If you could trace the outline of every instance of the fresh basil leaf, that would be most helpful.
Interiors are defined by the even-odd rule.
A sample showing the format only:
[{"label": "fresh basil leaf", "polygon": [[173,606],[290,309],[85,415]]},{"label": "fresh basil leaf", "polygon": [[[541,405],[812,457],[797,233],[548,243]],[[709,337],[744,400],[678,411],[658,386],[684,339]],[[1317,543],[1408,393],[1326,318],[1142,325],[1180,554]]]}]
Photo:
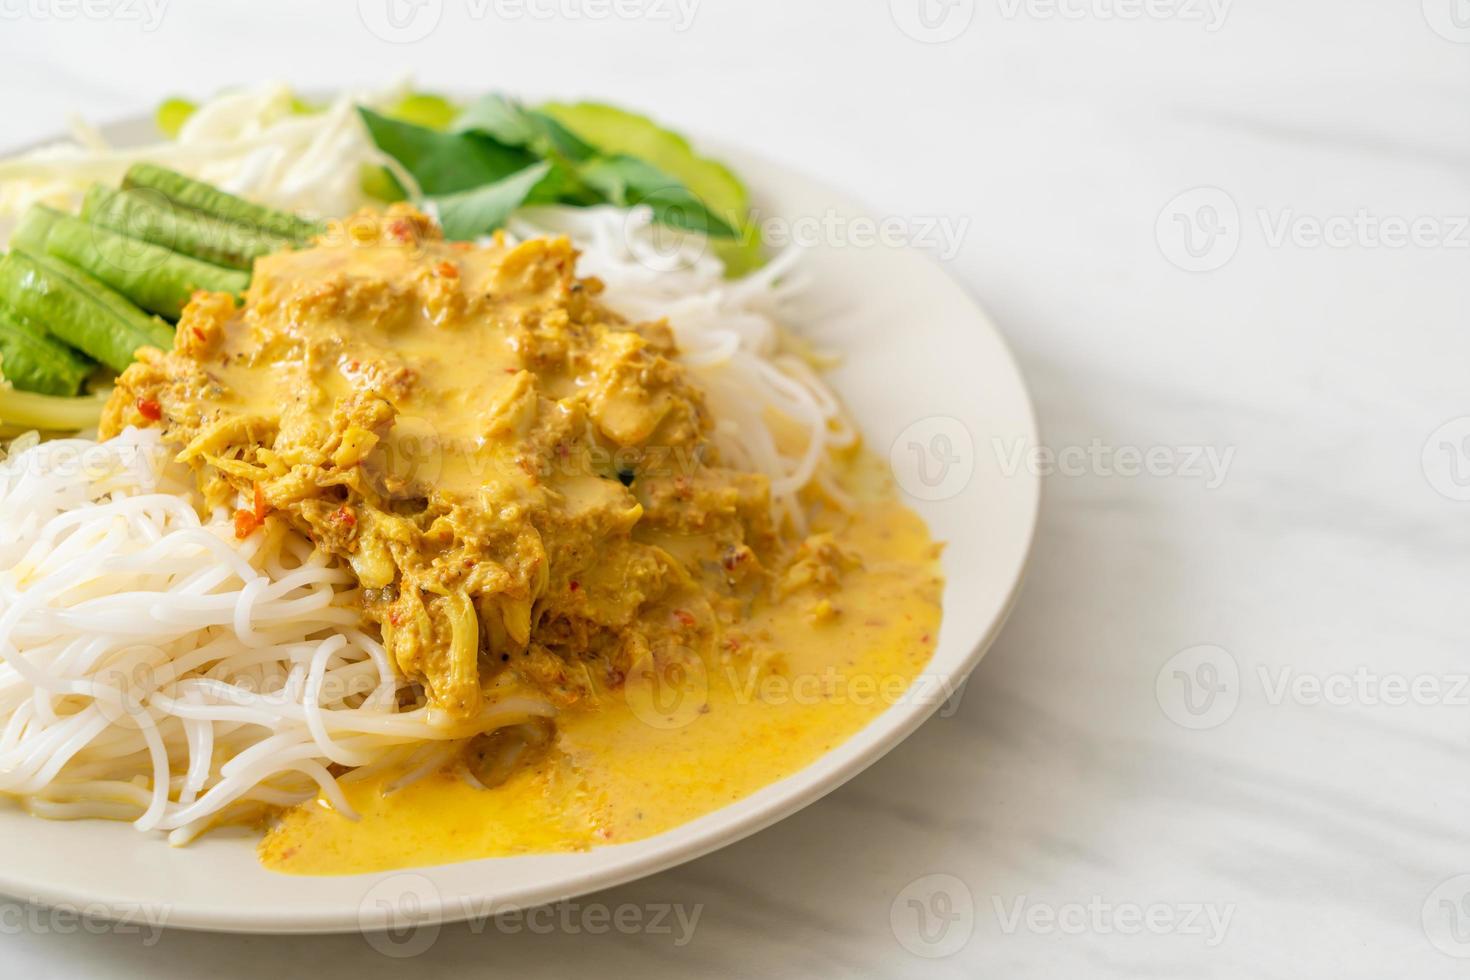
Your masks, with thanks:
[{"label": "fresh basil leaf", "polygon": [[496,182],[522,171],[536,161],[532,154],[521,148],[509,147],[475,133],[446,133],[389,118],[359,106],[359,111],[376,146],[398,161],[418,183],[423,193],[429,196],[455,194]]},{"label": "fresh basil leaf", "polygon": [[472,190],[434,198],[445,237],[450,240],[467,241],[490,233],[502,226],[512,213],[528,199],[537,186],[551,172],[552,164],[543,160],[496,182]]},{"label": "fresh basil leaf", "polygon": [[458,133],[480,133],[490,136],[505,145],[515,147],[527,147],[540,135],[534,123],[523,109],[508,99],[498,94],[491,94],[478,99],[463,110],[455,120],[451,130]]},{"label": "fresh basil leaf", "polygon": [[548,174],[536,187],[528,198],[526,204],[557,204],[578,207],[587,207],[606,203],[601,194],[588,186],[579,178],[575,164],[566,163],[559,159],[550,159],[546,161],[550,166]]},{"label": "fresh basil leaf", "polygon": [[594,155],[594,149],[549,115],[528,108],[497,93],[480,98],[465,109],[456,120],[453,128],[456,132],[484,134],[504,145],[528,149],[542,157],[561,156],[577,162]]},{"label": "fresh basil leaf", "polygon": [[737,233],[729,224],[717,216],[683,184],[652,165],[631,156],[616,155],[592,159],[579,168],[578,175],[583,182],[603,195],[609,203],[624,207],[649,205],[659,223],[720,238],[735,238]]}]

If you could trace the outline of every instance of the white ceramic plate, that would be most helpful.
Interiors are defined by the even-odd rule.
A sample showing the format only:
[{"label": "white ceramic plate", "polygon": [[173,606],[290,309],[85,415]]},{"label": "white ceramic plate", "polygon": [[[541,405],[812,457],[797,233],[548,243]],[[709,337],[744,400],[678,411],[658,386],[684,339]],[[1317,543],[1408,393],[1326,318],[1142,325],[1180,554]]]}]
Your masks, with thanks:
[{"label": "white ceramic plate", "polygon": [[[14,897],[115,918],[165,914],[168,926],[234,932],[300,933],[369,930],[405,923],[447,922],[574,897],[667,869],[750,835],[812,803],[870,765],[917,728],[959,686],[997,634],[1016,596],[1030,550],[1039,504],[1039,480],[1024,467],[1005,472],[1016,447],[1037,444],[1032,408],[1019,371],[992,321],[934,262],[914,249],[858,246],[869,215],[816,182],[736,149],[710,147],[748,180],[765,215],[814,219],[853,231],[811,248],[804,267],[811,276],[814,307],[831,312],[798,329],[846,358],[832,377],[874,451],[891,456],[900,484],[945,549],[944,618],[936,652],[923,680],[928,694],[894,705],[848,742],[798,773],[722,810],[648,840],[581,853],[484,860],[398,873],[332,878],[295,878],[270,873],[258,865],[251,836],[212,836],[178,851],[121,823],[48,823],[0,804],[0,890]],[[109,127],[106,132],[119,145],[135,145],[155,138],[150,119],[135,119]]]}]

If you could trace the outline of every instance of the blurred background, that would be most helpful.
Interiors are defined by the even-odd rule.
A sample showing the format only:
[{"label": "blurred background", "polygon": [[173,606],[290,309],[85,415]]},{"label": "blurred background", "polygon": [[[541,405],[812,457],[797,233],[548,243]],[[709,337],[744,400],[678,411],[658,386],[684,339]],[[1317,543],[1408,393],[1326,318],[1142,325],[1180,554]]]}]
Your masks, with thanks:
[{"label": "blurred background", "polygon": [[[73,112],[98,122],[151,111],[160,100],[278,77],[309,91],[380,85],[410,73],[421,89],[597,99],[631,106],[693,135],[742,145],[836,186],[878,214],[960,230],[952,239],[917,240],[994,315],[1017,354],[1035,399],[1051,464],[1033,570],[1011,623],[950,709],[849,786],[776,827],[681,869],[584,900],[549,928],[446,927],[412,960],[395,959],[361,937],[286,939],[90,931],[0,907],[5,962],[16,976],[456,976],[492,970],[518,974],[1057,977],[1462,977],[1470,947],[1469,629],[1464,612],[1470,568],[1470,8],[1464,0],[836,0],[349,0],[333,4],[148,0],[0,0],[0,70],[7,150],[59,133]],[[672,903],[700,913],[692,932],[587,931],[579,910]]]}]

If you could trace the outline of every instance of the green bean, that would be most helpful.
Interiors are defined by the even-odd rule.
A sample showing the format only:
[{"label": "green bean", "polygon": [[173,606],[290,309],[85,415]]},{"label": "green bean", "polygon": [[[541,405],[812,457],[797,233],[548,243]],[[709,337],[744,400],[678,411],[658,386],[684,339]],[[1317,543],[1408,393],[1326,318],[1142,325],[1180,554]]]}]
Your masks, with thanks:
[{"label": "green bean", "polygon": [[84,220],[128,237],[152,243],[190,257],[226,268],[249,271],[255,259],[294,246],[292,240],[221,220],[174,204],[158,192],[144,189],[119,191],[95,184],[86,194],[81,216]]},{"label": "green bean", "polygon": [[167,349],[172,347],[173,329],[162,320],[146,315],[125,297],[85,273],[55,259],[23,251],[13,251],[0,260],[0,299],[14,310],[40,324],[53,336],[119,372],[129,367],[138,348],[152,346]]},{"label": "green bean", "polygon": [[247,201],[207,184],[150,163],[139,163],[130,168],[123,180],[124,189],[147,189],[159,192],[178,205],[227,222],[261,230],[269,234],[289,239],[299,244],[322,232],[321,224],[299,218],[294,215]]},{"label": "green bean", "polygon": [[245,272],[225,269],[172,251],[161,246],[130,238],[101,226],[93,225],[69,216],[57,215],[47,239],[46,252],[84,271],[128,298],[146,310],[177,321],[192,294],[199,290],[240,294],[248,287],[250,276]]},{"label": "green bean", "polygon": [[17,389],[48,395],[74,396],[93,367],[89,362],[47,334],[45,330],[20,315],[0,309],[0,375]]}]

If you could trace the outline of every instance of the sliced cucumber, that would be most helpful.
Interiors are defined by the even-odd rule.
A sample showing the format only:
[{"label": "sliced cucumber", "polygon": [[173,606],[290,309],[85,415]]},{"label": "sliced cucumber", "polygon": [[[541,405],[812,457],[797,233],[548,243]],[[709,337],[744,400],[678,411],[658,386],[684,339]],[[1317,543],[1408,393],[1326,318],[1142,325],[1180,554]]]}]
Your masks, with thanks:
[{"label": "sliced cucumber", "polygon": [[684,136],[664,128],[648,118],[607,104],[586,102],[573,104],[549,103],[539,109],[603,152],[636,157],[678,180],[712,212],[737,230],[737,241],[713,243],[732,276],[746,272],[761,265],[762,251],[759,232],[750,222],[750,202],[748,190],[734,173],[719,162],[699,156]]}]

